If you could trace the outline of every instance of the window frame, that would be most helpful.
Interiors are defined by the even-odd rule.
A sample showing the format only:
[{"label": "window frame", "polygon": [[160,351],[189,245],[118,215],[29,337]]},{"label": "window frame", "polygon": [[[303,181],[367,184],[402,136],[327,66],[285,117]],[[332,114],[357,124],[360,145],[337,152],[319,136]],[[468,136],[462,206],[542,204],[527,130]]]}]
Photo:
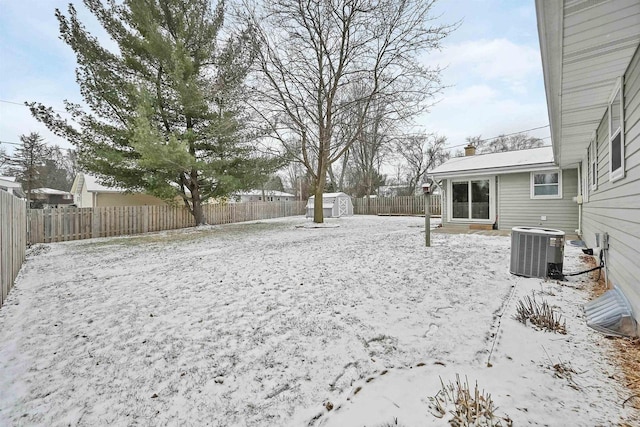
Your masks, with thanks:
[{"label": "window frame", "polygon": [[[478,176],[467,176],[451,178],[447,178],[447,192],[448,194],[446,198],[447,204],[447,214],[448,222],[455,223],[468,223],[491,224],[495,223],[496,219],[496,194],[495,185],[496,179],[495,175],[480,175]],[[471,205],[472,201],[471,194],[467,203],[470,203],[469,210],[469,218],[453,218],[453,182],[468,182],[468,191],[471,192],[471,181],[481,181],[483,180],[489,180],[489,219],[475,219],[471,218],[472,214],[472,210]]]},{"label": "window frame", "polygon": [[[608,112],[608,143],[609,155],[609,181],[614,182],[625,177],[625,156],[624,149],[625,145],[624,136],[624,101],[623,92],[622,77],[620,77],[616,80],[616,84],[610,97],[608,103],[607,114]],[[620,110],[619,114],[620,120],[620,125],[616,129],[612,129],[612,105],[618,92],[620,96]],[[620,167],[615,170],[612,169],[613,165],[613,140],[620,134]]]},{"label": "window frame", "polygon": [[581,179],[580,186],[580,191],[579,195],[582,196],[582,203],[586,203],[589,201],[590,185],[590,170],[591,166],[589,154],[591,149],[587,150],[587,155],[580,164],[580,175]]},{"label": "window frame", "polygon": [[589,166],[590,190],[593,191],[597,190],[598,186],[598,144],[597,135],[594,135],[590,144],[589,149]]},{"label": "window frame", "polygon": [[[530,199],[534,200],[543,199],[562,199],[562,169],[551,169],[547,170],[530,171]],[[536,195],[534,190],[536,185],[535,182],[535,174],[552,174],[557,172],[558,176],[558,181],[557,185],[558,189],[558,193],[554,195]],[[537,184],[540,185],[554,185],[552,184]]]}]

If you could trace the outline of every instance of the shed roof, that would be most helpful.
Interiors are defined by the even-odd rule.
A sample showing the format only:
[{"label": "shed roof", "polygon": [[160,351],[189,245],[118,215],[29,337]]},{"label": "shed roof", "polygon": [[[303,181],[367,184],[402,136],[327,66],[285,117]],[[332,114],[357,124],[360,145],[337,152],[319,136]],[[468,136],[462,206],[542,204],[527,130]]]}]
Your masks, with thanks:
[{"label": "shed roof", "polygon": [[438,178],[444,178],[467,175],[479,175],[512,173],[544,169],[550,169],[556,167],[553,156],[553,150],[551,146],[547,146],[538,148],[477,155],[453,158],[429,172],[429,175]]},{"label": "shed roof", "polygon": [[[323,199],[326,198],[341,197],[341,196],[351,198],[346,193],[342,192],[336,192],[334,193],[323,193]],[[310,195],[310,199],[315,197],[313,194],[311,197]]]}]

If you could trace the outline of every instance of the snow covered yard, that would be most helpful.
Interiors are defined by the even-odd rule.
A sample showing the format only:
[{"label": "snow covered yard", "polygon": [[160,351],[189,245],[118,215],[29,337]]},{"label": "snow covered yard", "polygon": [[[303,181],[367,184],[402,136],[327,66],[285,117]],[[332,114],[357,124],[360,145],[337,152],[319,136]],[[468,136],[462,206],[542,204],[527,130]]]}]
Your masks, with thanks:
[{"label": "snow covered yard", "polygon": [[[459,374],[491,394],[500,415],[507,414],[518,425],[611,425],[624,415],[615,382],[608,377],[618,371],[603,358],[608,343],[585,326],[581,306],[588,294],[579,278],[562,284],[512,276],[508,273],[510,241],[508,237],[432,234],[432,248],[424,248],[423,218],[358,216],[327,221],[336,228],[303,228],[309,221],[299,217],[122,238],[100,239],[38,246],[26,262],[6,305],[0,311],[0,425],[237,425],[260,426],[293,425],[372,426],[396,422],[403,426],[448,425],[446,420],[431,415],[428,398]],[[537,331],[513,319],[517,300],[534,292],[558,308],[567,322],[568,335]],[[565,271],[582,270],[577,250],[567,248]],[[570,378],[559,378],[552,365],[562,362],[576,371]]]}]

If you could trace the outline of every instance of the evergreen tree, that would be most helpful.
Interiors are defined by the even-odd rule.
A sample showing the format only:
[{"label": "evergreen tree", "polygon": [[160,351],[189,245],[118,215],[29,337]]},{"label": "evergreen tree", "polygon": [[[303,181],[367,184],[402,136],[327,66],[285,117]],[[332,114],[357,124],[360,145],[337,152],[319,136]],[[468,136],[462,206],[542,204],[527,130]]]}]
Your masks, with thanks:
[{"label": "evergreen tree", "polygon": [[15,150],[13,157],[10,158],[9,163],[8,174],[16,177],[16,180],[21,183],[27,196],[27,201],[31,201],[32,190],[42,186],[42,168],[49,156],[50,151],[44,142],[42,137],[37,133],[31,133],[28,135],[21,135],[20,138],[22,145]]},{"label": "evergreen tree", "polygon": [[245,118],[240,107],[244,80],[254,57],[252,34],[249,30],[233,33],[223,42],[224,1],[213,7],[210,0],[126,0],[105,5],[99,0],[84,0],[85,6],[97,19],[118,47],[118,53],[110,50],[89,33],[79,20],[75,8],[70,4],[67,17],[56,9],[62,39],[75,51],[78,64],[76,74],[83,98],[90,111],[86,111],[79,105],[66,102],[66,109],[74,118],[76,126],[41,104],[29,104],[34,115],[57,134],[66,138],[77,147],[80,167],[101,177],[102,183],[146,192],[169,201],[180,196],[198,224],[205,223],[201,204],[211,197],[224,196],[238,189],[250,188],[276,164],[270,159],[254,155],[249,132],[243,125]]},{"label": "evergreen tree", "polygon": [[3,147],[0,147],[0,175],[2,175],[1,171],[2,171],[4,166],[8,164],[9,160],[9,157],[6,151]]}]

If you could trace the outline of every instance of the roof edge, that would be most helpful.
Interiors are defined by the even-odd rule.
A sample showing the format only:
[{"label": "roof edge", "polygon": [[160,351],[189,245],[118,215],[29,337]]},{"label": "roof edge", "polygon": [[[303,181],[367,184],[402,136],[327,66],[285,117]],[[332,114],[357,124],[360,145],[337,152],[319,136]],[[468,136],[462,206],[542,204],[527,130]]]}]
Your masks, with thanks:
[{"label": "roof edge", "polygon": [[543,163],[530,164],[524,165],[495,167],[491,168],[473,169],[428,174],[430,176],[437,178],[448,178],[466,176],[502,175],[507,174],[543,170],[558,169],[558,165],[554,162],[545,162]]},{"label": "roof edge", "polygon": [[560,112],[561,100],[562,60],[564,30],[563,32],[564,18],[564,1],[535,0],[535,4],[542,65],[551,137],[554,159],[559,165],[560,161],[561,127],[562,125]]}]

